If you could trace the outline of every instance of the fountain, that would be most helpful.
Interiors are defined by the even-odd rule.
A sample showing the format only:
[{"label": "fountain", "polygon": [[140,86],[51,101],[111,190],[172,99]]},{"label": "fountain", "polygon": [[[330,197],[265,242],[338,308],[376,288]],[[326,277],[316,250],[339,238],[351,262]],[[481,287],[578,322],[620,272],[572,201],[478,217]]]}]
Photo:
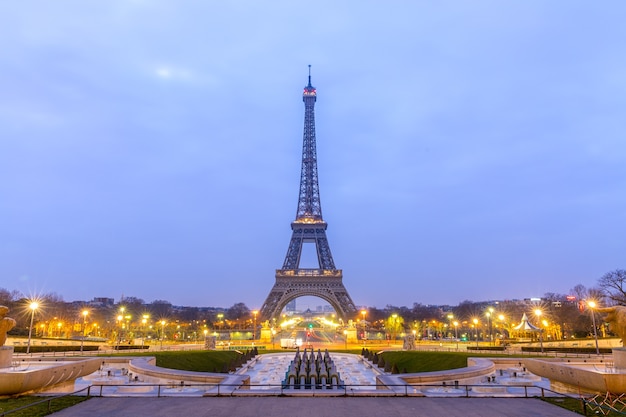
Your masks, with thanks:
[{"label": "fountain", "polygon": [[294,360],[289,364],[282,384],[284,388],[297,389],[336,389],[344,386],[344,382],[342,381],[335,365],[327,349],[323,356],[320,349],[316,355],[312,348],[309,353],[307,349],[301,354],[298,346],[295,355]]},{"label": "fountain", "polygon": [[39,390],[69,381],[94,372],[99,368],[99,359],[70,359],[47,361],[41,359],[16,361],[12,358],[14,350],[12,346],[4,346],[7,336],[7,332],[15,326],[15,320],[6,316],[9,310],[6,306],[0,306],[0,395],[15,395]]},{"label": "fountain", "polygon": [[[608,392],[615,394],[626,393],[626,348],[613,348],[611,357],[608,361],[604,358],[600,359],[585,359],[581,360],[563,359],[533,359],[525,362],[528,369],[533,373],[549,379],[555,385],[566,391],[577,392],[584,391],[593,393]],[[610,323],[613,330],[622,340],[626,340],[626,306],[614,306],[605,308],[594,308],[595,312],[608,313],[605,321]]]},{"label": "fountain", "polygon": [[9,346],[4,346],[7,338],[7,332],[13,328],[16,324],[15,320],[6,316],[9,310],[7,306],[0,306],[0,369],[10,367],[12,362],[13,351],[13,347]]}]

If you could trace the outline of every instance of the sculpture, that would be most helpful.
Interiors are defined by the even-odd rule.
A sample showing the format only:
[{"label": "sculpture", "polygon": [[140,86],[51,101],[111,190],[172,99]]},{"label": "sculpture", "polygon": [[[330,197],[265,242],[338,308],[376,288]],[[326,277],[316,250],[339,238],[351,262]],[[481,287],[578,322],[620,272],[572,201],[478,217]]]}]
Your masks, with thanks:
[{"label": "sculpture", "polygon": [[6,317],[6,315],[9,311],[9,308],[5,306],[0,306],[0,347],[4,346],[7,338],[7,332],[11,330],[16,324],[16,321],[12,318]]},{"label": "sculpture", "polygon": [[416,342],[415,344],[416,339],[415,335],[411,333],[409,333],[405,336],[403,346],[403,350],[416,350]]},{"label": "sculpture", "polygon": [[619,306],[606,307],[602,308],[598,307],[592,309],[601,313],[608,313],[605,319],[612,327],[612,331],[618,335],[622,340],[623,342],[626,341],[626,306]]}]

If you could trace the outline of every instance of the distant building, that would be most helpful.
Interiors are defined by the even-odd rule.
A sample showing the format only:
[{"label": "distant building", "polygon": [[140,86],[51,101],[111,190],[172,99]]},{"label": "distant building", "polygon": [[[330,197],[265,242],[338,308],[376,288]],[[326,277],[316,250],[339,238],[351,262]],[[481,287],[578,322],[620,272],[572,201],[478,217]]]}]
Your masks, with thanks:
[{"label": "distant building", "polygon": [[292,312],[292,313],[296,311],[296,299],[294,299],[288,303],[287,304],[284,309],[288,312]]},{"label": "distant building", "polygon": [[113,298],[101,297],[94,297],[92,301],[88,303],[93,306],[105,307],[114,306],[115,303]]}]

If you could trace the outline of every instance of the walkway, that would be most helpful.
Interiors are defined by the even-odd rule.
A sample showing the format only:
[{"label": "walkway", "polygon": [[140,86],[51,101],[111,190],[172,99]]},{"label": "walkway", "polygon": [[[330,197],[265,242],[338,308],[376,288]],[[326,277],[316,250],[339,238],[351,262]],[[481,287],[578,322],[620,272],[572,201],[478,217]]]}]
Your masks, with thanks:
[{"label": "walkway", "polygon": [[389,397],[367,398],[285,397],[248,397],[240,398],[207,397],[205,398],[92,398],[80,404],[53,414],[54,417],[169,417],[173,416],[220,417],[292,416],[305,417],[333,416],[352,417],[368,417],[372,416],[403,417],[441,416],[452,417],[573,417],[577,414],[536,399],[508,398],[420,398]]}]

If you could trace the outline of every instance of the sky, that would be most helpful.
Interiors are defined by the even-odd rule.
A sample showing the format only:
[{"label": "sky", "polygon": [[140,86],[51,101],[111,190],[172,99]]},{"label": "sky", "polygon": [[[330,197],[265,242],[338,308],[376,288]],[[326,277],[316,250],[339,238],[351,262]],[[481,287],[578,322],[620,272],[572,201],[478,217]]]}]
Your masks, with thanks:
[{"label": "sky", "polygon": [[604,273],[625,267],[626,191],[626,2],[565,0],[352,1],[172,1],[112,0],[104,2],[23,0],[0,5],[0,287],[30,295],[54,292],[68,301],[135,296],[146,301],[165,300],[175,305],[228,307],[239,302],[259,309],[273,285],[275,270],[282,267],[297,209],[304,115],[302,94],[311,64],[312,83],[317,89],[315,115],[321,204],[331,251],[356,306],[438,304],[537,297],[547,292],[566,293],[578,283],[591,288]]}]

